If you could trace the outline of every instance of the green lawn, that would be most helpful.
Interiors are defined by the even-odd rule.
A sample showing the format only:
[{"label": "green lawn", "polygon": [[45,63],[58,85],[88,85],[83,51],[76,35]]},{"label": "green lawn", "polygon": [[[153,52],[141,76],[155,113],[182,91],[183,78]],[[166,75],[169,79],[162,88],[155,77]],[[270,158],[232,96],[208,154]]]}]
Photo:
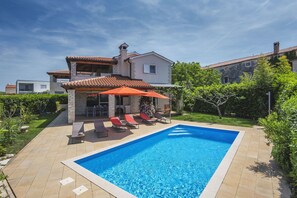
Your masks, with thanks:
[{"label": "green lawn", "polygon": [[258,123],[254,120],[240,118],[232,117],[224,117],[221,119],[216,115],[205,114],[199,113],[184,113],[184,115],[174,116],[171,118],[175,120],[180,120],[198,122],[203,122],[220,124],[227,125],[241,126],[246,127],[250,127],[257,124]]},{"label": "green lawn", "polygon": [[52,113],[44,116],[40,116],[30,122],[28,132],[22,133],[17,134],[17,135],[13,144],[7,147],[6,148],[6,153],[17,153],[36,136],[50,123],[58,116],[60,112],[56,112],[58,113]]}]

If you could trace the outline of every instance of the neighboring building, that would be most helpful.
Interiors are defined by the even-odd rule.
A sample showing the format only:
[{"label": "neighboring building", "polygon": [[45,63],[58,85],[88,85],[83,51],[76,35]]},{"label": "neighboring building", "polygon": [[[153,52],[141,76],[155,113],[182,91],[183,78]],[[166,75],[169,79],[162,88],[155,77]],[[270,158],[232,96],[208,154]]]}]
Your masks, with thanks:
[{"label": "neighboring building", "polygon": [[221,72],[222,75],[221,78],[222,83],[235,82],[240,82],[240,76],[245,72],[250,74],[253,75],[254,70],[257,64],[257,60],[260,58],[265,57],[272,60],[279,57],[283,55],[286,55],[289,60],[292,67],[292,71],[297,72],[297,46],[287,48],[280,50],[280,43],[275,41],[274,45],[273,52],[270,52],[262,54],[232,60],[218,63],[210,65],[202,68],[207,69],[211,68],[215,69]]},{"label": "neighboring building", "polygon": [[57,71],[47,72],[47,73],[50,77],[50,94],[60,94],[67,93],[65,89],[62,87],[61,87],[63,83],[69,82],[70,77],[70,73],[69,70],[61,70]]},{"label": "neighboring building", "polygon": [[[88,56],[67,56],[66,59],[70,73],[70,82],[62,84],[62,87],[66,89],[68,93],[68,122],[71,123],[75,121],[77,116],[88,116],[91,114],[96,116],[98,109],[98,114],[111,117],[114,116],[116,111],[121,111],[125,113],[135,113],[139,112],[139,96],[132,96],[120,97],[112,95],[100,95],[99,93],[103,91],[123,86],[127,86],[145,91],[155,89],[155,87],[174,87],[171,83],[171,67],[174,62],[166,58],[155,52],[150,52],[142,54],[127,52],[128,45],[125,43],[119,46],[120,54],[112,58]],[[166,103],[167,105],[169,100],[157,100],[155,104],[158,108],[162,109]]]},{"label": "neighboring building", "polygon": [[13,85],[7,84],[5,88],[5,93],[8,94],[16,94],[16,85]]},{"label": "neighboring building", "polygon": [[50,87],[50,83],[48,81],[44,81],[26,80],[17,80],[16,83],[16,93],[19,94],[36,93],[44,93],[49,92]]}]

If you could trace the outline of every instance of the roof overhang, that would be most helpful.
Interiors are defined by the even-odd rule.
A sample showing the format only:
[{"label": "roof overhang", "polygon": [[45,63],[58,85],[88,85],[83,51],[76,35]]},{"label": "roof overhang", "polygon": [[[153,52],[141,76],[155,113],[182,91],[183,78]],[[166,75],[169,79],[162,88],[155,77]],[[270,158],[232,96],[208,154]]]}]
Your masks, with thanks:
[{"label": "roof overhang", "polygon": [[153,55],[158,57],[171,64],[175,63],[171,60],[167,58],[166,58],[163,56],[153,51],[151,52],[150,52],[142,54],[135,56],[127,58],[131,60],[132,60],[140,58],[147,56]]},{"label": "roof overhang", "polygon": [[157,87],[171,88],[176,87],[174,88],[180,87],[182,86],[172,84],[168,84],[156,83],[150,83],[150,85],[159,88]]}]

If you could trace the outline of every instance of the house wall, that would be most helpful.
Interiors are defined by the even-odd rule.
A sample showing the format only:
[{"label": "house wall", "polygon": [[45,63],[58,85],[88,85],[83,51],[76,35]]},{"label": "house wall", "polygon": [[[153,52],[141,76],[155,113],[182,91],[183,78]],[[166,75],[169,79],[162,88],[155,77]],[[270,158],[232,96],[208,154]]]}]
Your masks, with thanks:
[{"label": "house wall", "polygon": [[[16,82],[17,90],[16,89],[17,93],[17,94],[28,93],[39,93],[46,92],[50,91],[50,82],[46,81],[35,81],[19,80]],[[20,84],[33,84],[33,91],[20,91]],[[45,85],[46,87],[47,88],[40,87],[42,86]]]},{"label": "house wall", "polygon": [[293,60],[292,63],[292,71],[297,73],[297,59],[295,60]]},{"label": "house wall", "polygon": [[85,115],[85,113],[87,102],[87,93],[81,92],[76,92],[75,101],[75,106],[76,112],[75,110],[75,115]]},{"label": "house wall", "polygon": [[6,88],[5,91],[6,94],[16,94],[16,88]]},{"label": "house wall", "polygon": [[[238,64],[227,65],[222,67],[216,68],[222,75],[221,78],[222,83],[225,83],[225,78],[228,78],[228,82],[240,82],[240,75],[241,77],[244,72],[251,74],[252,76],[257,63],[256,60],[250,60],[252,61],[248,61],[237,63]],[[247,63],[251,65],[247,66],[246,65]]]},{"label": "house wall", "polygon": [[[134,59],[130,62],[134,63],[132,65],[132,78],[137,79],[141,79],[146,82],[149,83],[171,83],[171,64],[164,60],[154,55],[150,55],[135,59]],[[144,73],[144,64],[152,65],[156,65],[156,74],[148,74]]]},{"label": "house wall", "polygon": [[66,93],[66,90],[60,86],[63,84],[61,82],[57,82],[57,79],[52,75],[50,75],[50,94],[62,93]]}]

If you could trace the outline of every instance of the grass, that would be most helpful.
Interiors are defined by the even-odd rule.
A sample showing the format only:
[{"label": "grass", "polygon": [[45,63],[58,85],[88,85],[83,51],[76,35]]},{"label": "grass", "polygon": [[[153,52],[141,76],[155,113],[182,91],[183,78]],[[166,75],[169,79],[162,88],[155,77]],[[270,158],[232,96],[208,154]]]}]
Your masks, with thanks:
[{"label": "grass", "polygon": [[40,116],[30,122],[31,123],[27,125],[29,126],[28,132],[22,133],[17,134],[17,135],[13,144],[7,147],[6,148],[6,153],[16,153],[18,152],[24,147],[35,137],[49,124],[58,116],[60,112],[56,112],[58,113],[53,113],[42,116]]},{"label": "grass", "polygon": [[204,122],[217,124],[228,125],[239,126],[248,127],[252,127],[252,126],[257,124],[258,123],[254,120],[240,118],[232,117],[224,117],[221,119],[218,117],[220,116],[207,114],[198,113],[192,112],[194,113],[186,113],[183,115],[176,116],[172,117],[172,119],[179,120],[187,121],[200,122]]}]

